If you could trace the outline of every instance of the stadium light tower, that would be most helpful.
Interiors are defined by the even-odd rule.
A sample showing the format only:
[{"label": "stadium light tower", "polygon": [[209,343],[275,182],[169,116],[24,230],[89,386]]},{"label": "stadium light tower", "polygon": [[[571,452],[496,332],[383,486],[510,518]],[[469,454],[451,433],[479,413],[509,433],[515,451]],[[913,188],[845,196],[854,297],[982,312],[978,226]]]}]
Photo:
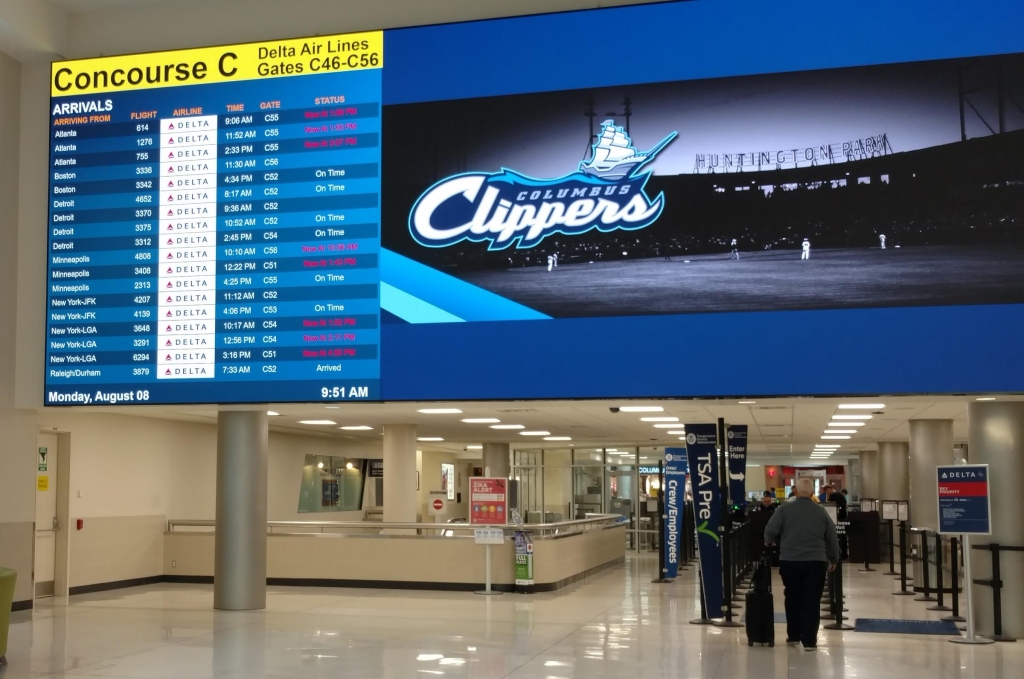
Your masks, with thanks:
[{"label": "stadium light tower", "polygon": [[627,136],[630,136],[630,119],[632,115],[632,102],[630,97],[626,96],[623,101],[623,113],[609,112],[606,115],[614,117],[625,117],[625,129]]}]

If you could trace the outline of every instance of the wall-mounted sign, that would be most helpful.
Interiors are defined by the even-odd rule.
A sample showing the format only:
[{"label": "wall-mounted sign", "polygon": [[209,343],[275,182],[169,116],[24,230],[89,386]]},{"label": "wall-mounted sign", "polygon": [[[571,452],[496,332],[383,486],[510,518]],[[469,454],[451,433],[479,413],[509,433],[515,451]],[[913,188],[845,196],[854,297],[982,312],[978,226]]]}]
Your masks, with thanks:
[{"label": "wall-mounted sign", "polygon": [[441,516],[446,514],[447,508],[447,491],[430,491],[428,499],[428,514],[432,516]]},{"label": "wall-mounted sign", "polygon": [[374,478],[383,478],[384,474],[384,467],[383,460],[369,460],[369,477]]},{"label": "wall-mounted sign", "polygon": [[442,489],[445,493],[448,500],[455,500],[455,488],[456,484],[455,471],[455,465],[450,463],[441,463],[441,479]]},{"label": "wall-mounted sign", "polygon": [[38,471],[45,472],[48,468],[48,449],[45,447],[40,447],[38,450]]},{"label": "wall-mounted sign", "polygon": [[42,492],[48,491],[49,487],[49,476],[37,476],[37,490]]}]

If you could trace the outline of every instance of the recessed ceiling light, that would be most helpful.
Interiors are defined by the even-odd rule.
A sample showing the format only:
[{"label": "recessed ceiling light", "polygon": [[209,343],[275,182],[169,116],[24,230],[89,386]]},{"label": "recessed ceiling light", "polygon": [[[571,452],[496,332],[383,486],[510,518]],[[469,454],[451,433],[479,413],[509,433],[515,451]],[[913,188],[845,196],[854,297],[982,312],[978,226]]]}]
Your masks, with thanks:
[{"label": "recessed ceiling light", "polygon": [[622,412],[634,413],[647,412],[663,412],[665,408],[658,406],[623,406],[618,409]]},{"label": "recessed ceiling light", "polygon": [[482,450],[483,446],[481,445],[469,445],[465,447],[469,450]]},{"label": "recessed ceiling light", "polygon": [[299,422],[299,424],[310,425],[335,425],[336,422],[329,420],[304,420]]},{"label": "recessed ceiling light", "polygon": [[571,437],[563,436],[549,436],[544,438],[544,440],[549,441],[572,441]]},{"label": "recessed ceiling light", "polygon": [[684,435],[686,434],[685,430],[675,430],[666,432],[670,435]]},{"label": "recessed ceiling light", "polygon": [[460,414],[463,412],[457,408],[426,408],[424,409],[419,409],[417,412],[424,414]]},{"label": "recessed ceiling light", "polygon": [[518,435],[529,436],[549,436],[552,434],[548,431],[520,431]]},{"label": "recessed ceiling light", "polygon": [[814,448],[821,449],[836,449],[841,448],[841,444],[815,444]]},{"label": "recessed ceiling light", "polygon": [[654,424],[653,427],[661,429],[677,429],[680,425],[677,423],[662,423],[660,424]]},{"label": "recessed ceiling light", "polygon": [[341,406],[325,406],[325,409],[341,409]]},{"label": "recessed ceiling light", "polygon": [[498,430],[510,430],[525,429],[525,425],[513,424],[500,424],[496,425],[491,425],[490,428]]},{"label": "recessed ceiling light", "polygon": [[823,433],[830,434],[856,434],[858,430],[854,429],[826,429]]},{"label": "recessed ceiling light", "polygon": [[869,414],[837,414],[832,416],[832,420],[869,420],[873,418],[873,416]]},{"label": "recessed ceiling light", "polygon": [[271,417],[281,416],[280,415],[280,413],[273,411],[267,411],[267,415]]},{"label": "recessed ceiling light", "polygon": [[865,422],[851,421],[833,421],[828,424],[829,427],[857,427],[864,426]]},{"label": "recessed ceiling light", "polygon": [[757,402],[753,400],[742,400],[737,402],[740,404],[747,405],[754,404]]},{"label": "recessed ceiling light", "polygon": [[416,441],[423,442],[440,442],[445,440],[440,437],[418,437]]},{"label": "recessed ceiling light", "polygon": [[997,399],[994,397],[980,397],[976,398],[976,401],[994,401]]},{"label": "recessed ceiling light", "polygon": [[364,425],[351,425],[349,426],[343,426],[339,428],[347,431],[368,431],[373,430],[373,427]]},{"label": "recessed ceiling light", "polygon": [[477,424],[493,424],[500,423],[500,420],[496,418],[467,418],[460,421],[464,423]]},{"label": "recessed ceiling light", "polygon": [[644,417],[639,419],[643,422],[679,422],[679,417],[662,416],[657,417]]},{"label": "recessed ceiling light", "polygon": [[820,438],[823,440],[847,440],[851,438],[849,435],[824,435]]},{"label": "recessed ceiling light", "polygon": [[849,403],[845,404],[839,404],[838,409],[853,409],[870,410],[883,409],[886,404],[878,403]]},{"label": "recessed ceiling light", "polygon": [[324,464],[323,462],[318,462],[317,466],[319,469],[323,469],[325,465]]},{"label": "recessed ceiling light", "polygon": [[679,440],[685,441],[687,437],[685,436],[681,436],[680,435]]},{"label": "recessed ceiling light", "polygon": [[354,469],[354,464],[351,462],[347,462],[346,465],[346,469],[350,470]]}]

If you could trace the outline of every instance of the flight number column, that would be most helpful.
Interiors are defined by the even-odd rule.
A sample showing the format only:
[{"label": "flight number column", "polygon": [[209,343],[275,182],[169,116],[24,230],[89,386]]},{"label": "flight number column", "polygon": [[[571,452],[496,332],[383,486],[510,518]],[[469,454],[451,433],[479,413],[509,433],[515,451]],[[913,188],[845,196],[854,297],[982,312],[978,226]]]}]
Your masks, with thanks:
[{"label": "flight number column", "polygon": [[160,214],[158,306],[158,379],[210,379],[215,377],[216,349],[217,225],[217,197],[218,117],[214,115],[160,120]]}]

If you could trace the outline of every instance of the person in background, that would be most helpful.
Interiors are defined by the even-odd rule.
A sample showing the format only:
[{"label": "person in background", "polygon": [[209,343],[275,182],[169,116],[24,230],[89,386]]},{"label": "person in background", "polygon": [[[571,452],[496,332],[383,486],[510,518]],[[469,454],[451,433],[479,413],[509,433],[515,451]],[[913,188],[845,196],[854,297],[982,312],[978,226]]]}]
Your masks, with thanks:
[{"label": "person in background", "polygon": [[768,512],[769,514],[774,512],[777,506],[772,495],[768,490],[763,493],[761,504],[754,510],[758,512]]},{"label": "person in background", "polygon": [[[848,520],[848,501],[846,497],[842,492],[837,492],[833,486],[828,501],[835,504],[837,521],[844,522]],[[839,536],[839,541],[841,549],[841,556],[846,561],[849,557],[849,549],[848,538],[844,531],[844,535]]]},{"label": "person in background", "polygon": [[765,546],[780,545],[780,572],[785,588],[784,592],[787,621],[787,645],[802,644],[806,651],[815,650],[820,622],[820,604],[827,572],[834,570],[841,556],[835,525],[824,508],[813,504],[814,488],[812,479],[803,478],[796,481],[796,500],[782,505],[775,511],[764,532]]},{"label": "person in background", "polygon": [[827,502],[829,497],[833,491],[833,487],[829,484],[825,484],[821,489],[821,490],[816,499],[821,503]]}]

